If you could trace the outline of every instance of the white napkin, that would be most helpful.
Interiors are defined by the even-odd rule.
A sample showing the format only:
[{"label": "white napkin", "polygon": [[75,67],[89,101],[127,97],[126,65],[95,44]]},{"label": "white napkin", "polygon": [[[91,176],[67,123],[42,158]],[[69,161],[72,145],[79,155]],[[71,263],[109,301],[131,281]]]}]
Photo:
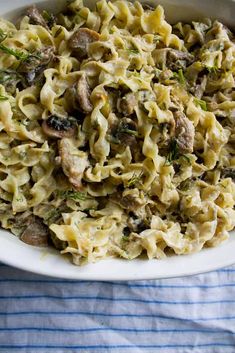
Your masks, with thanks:
[{"label": "white napkin", "polygon": [[111,353],[157,353],[235,353],[235,266],[202,275],[184,278],[138,282],[118,282],[114,283],[104,282],[87,282],[52,279],[27,273],[4,265],[0,265],[0,352],[6,353],[25,352],[35,353],[39,352],[48,353],[52,352]]}]

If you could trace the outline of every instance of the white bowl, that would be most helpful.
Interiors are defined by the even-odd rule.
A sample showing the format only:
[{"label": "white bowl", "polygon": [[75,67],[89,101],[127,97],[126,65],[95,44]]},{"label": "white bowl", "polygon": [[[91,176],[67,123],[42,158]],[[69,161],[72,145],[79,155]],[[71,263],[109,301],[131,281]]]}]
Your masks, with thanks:
[{"label": "white bowl", "polygon": [[[0,261],[18,268],[36,273],[50,276],[70,279],[93,280],[129,280],[152,279],[183,276],[201,273],[209,271],[235,263],[235,231],[231,233],[230,239],[225,243],[216,248],[204,249],[199,253],[191,255],[177,256],[170,257],[163,260],[153,260],[149,261],[140,259],[129,261],[118,259],[110,259],[98,262],[98,263],[80,267],[75,266],[66,258],[53,249],[41,249],[24,244],[19,239],[8,232],[0,230],[0,237],[1,241],[0,252]],[[175,22],[180,20],[187,21],[196,20],[206,17],[216,18],[231,27],[235,27],[235,2],[231,0],[158,0],[156,1],[145,1],[151,4],[162,4],[165,8],[167,19],[171,22]],[[64,7],[66,0],[18,0],[10,1],[0,0],[0,15],[12,19],[21,14],[23,8],[33,3],[40,3],[40,6],[58,12]],[[94,5],[96,1],[91,0],[85,3],[89,5]]]}]

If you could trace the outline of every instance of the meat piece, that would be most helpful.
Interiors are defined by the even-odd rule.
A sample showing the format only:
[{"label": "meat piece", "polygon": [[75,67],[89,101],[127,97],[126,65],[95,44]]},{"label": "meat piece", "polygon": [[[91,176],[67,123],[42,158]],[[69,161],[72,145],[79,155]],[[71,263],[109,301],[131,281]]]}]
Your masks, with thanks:
[{"label": "meat piece", "polygon": [[134,93],[130,92],[131,93],[128,93],[121,98],[118,99],[117,104],[117,108],[118,112],[123,114],[124,116],[128,116],[134,113],[134,109],[137,105],[138,103]]},{"label": "meat piece", "polygon": [[22,74],[23,74],[24,78],[28,84],[32,84],[41,79],[43,72],[47,67],[50,63],[53,58],[54,54],[54,48],[50,46],[51,47],[46,47],[40,51],[36,52],[28,57],[26,60],[22,61],[17,71]]},{"label": "meat piece", "polygon": [[43,122],[42,127],[42,128],[44,132],[47,136],[57,138],[70,137],[75,136],[75,135],[77,131],[77,127],[75,119],[71,118],[64,118],[53,115]]},{"label": "meat piece", "polygon": [[191,54],[190,53],[177,50],[169,48],[167,55],[167,64],[168,68],[174,71],[174,70],[185,69],[188,65],[192,64],[194,60],[194,56]]},{"label": "meat piece", "polygon": [[162,67],[165,62],[167,68],[173,71],[177,71],[180,69],[184,69],[188,66],[193,63],[194,59],[194,56],[188,52],[184,51],[182,51],[170,48],[160,48],[162,49],[158,49],[154,50],[153,55],[154,59],[156,63],[159,68],[163,68]]},{"label": "meat piece", "polygon": [[174,111],[175,125],[175,136],[177,144],[179,149],[179,153],[192,153],[193,151],[194,139],[195,131],[193,123],[186,117],[184,113],[180,111],[176,111],[175,113]]},{"label": "meat piece", "polygon": [[93,110],[93,106],[90,100],[91,91],[90,90],[85,74],[83,74],[79,79],[77,85],[77,98],[80,110],[86,114],[88,114]]},{"label": "meat piece", "polygon": [[86,153],[78,150],[75,146],[73,140],[68,138],[62,138],[59,142],[59,156],[60,154],[62,168],[64,173],[68,178],[71,184],[78,190],[80,190],[82,186],[82,180],[83,174],[85,170],[89,165],[88,158]]},{"label": "meat piece", "polygon": [[87,28],[79,28],[78,30],[73,33],[68,42],[69,47],[73,52],[79,60],[82,59],[86,58],[88,54],[88,48],[89,44],[99,40],[100,38],[100,34],[95,31],[91,30]]},{"label": "meat piece", "polygon": [[33,5],[27,9],[26,14],[29,18],[31,23],[35,25],[39,25],[49,30],[49,28],[46,21],[45,20],[38,9],[35,5]]},{"label": "meat piece", "polygon": [[40,218],[35,216],[31,216],[28,220],[28,224],[25,229],[21,235],[20,239],[24,242],[30,245],[37,246],[47,246],[48,244],[48,238],[49,232],[47,227],[45,226]]},{"label": "meat piece", "polygon": [[221,170],[221,178],[232,178],[235,183],[235,168],[225,168]]}]

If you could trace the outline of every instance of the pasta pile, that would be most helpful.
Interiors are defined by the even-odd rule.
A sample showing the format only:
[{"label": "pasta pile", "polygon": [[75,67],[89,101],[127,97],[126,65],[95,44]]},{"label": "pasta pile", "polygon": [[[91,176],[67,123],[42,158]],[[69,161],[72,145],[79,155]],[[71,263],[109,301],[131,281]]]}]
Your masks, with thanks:
[{"label": "pasta pile", "polygon": [[218,21],[205,20],[188,24],[179,23],[172,26],[166,22],[163,9],[160,5],[154,9],[136,2],[99,0],[93,10],[84,6],[82,0],[76,0],[68,5],[65,11],[56,16],[45,11],[41,12],[33,5],[16,26],[4,19],[0,20],[0,220],[3,228],[8,229],[28,244],[42,246],[53,244],[62,254],[69,253],[76,265],[92,262],[111,256],[133,259],[145,253],[149,259],[159,259],[172,254],[186,254],[199,251],[204,247],[216,246],[229,237],[229,232],[235,227],[235,147],[235,81],[235,38],[229,29]]}]

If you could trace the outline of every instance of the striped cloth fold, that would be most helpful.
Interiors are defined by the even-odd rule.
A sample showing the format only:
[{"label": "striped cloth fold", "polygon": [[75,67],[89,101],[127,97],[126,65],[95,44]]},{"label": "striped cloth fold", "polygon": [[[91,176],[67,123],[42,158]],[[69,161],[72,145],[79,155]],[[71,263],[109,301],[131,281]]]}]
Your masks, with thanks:
[{"label": "striped cloth fold", "polygon": [[0,352],[9,353],[21,352],[34,353],[38,352],[49,353],[75,352],[90,353],[98,352],[139,353],[161,352],[166,353],[235,353],[235,266],[205,274],[184,278],[150,281],[128,282],[97,282],[54,279],[31,274],[0,264]]}]

